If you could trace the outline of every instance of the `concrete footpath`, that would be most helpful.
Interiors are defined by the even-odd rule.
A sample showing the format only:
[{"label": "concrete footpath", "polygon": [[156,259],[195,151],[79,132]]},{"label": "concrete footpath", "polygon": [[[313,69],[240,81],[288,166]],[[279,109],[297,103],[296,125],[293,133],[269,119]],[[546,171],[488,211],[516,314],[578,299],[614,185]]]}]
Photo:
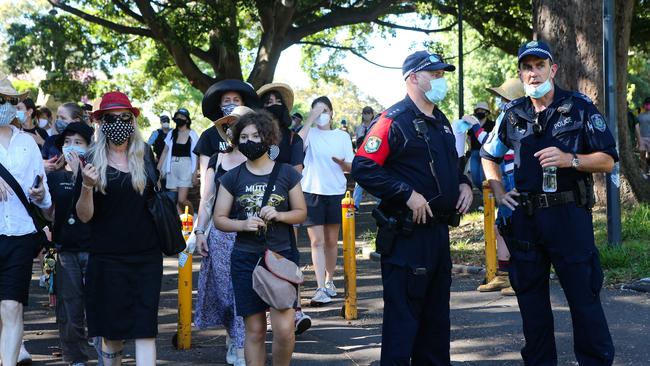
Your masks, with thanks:
[{"label": "concrete footpath", "polygon": [[[313,328],[297,338],[293,365],[378,365],[381,344],[382,296],[379,263],[361,258],[358,262],[359,320],[348,322],[340,317],[342,296],[337,297],[330,306],[319,308],[303,308],[313,319]],[[474,290],[482,278],[478,275],[454,274],[451,299],[452,346],[452,364],[484,366],[493,365],[522,365],[518,350],[524,345],[520,318],[515,298],[503,297],[497,293],[479,293]],[[617,354],[615,365],[650,365],[650,295],[628,291],[605,289],[601,295],[613,335]],[[225,331],[217,329],[193,332],[193,348],[188,351],[176,351],[170,341],[176,329],[176,260],[166,259],[159,322],[158,353],[159,365],[225,365]],[[34,365],[64,365],[58,354],[58,340],[53,309],[43,305],[47,300],[45,289],[38,288],[35,274],[30,297],[31,304],[26,310],[26,345],[34,358]],[[559,284],[553,280],[551,290],[555,313],[556,333],[560,365],[576,364],[572,350],[571,324],[569,311]],[[314,290],[315,284],[311,267],[305,267],[308,280],[302,295],[303,302],[307,303]],[[125,364],[133,365],[133,342],[127,342]],[[308,248],[303,244],[301,251],[303,263],[311,263]],[[336,286],[343,287],[342,273],[337,279]],[[200,262],[196,260],[193,268],[198,271]],[[270,332],[266,349],[270,352]]]}]

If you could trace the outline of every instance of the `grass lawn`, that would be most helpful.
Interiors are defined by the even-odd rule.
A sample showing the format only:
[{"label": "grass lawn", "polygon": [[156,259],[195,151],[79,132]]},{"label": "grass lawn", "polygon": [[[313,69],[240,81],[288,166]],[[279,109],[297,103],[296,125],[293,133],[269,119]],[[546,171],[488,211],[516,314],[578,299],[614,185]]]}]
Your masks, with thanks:
[{"label": "grass lawn", "polygon": [[[650,205],[639,205],[635,207],[624,207],[622,220],[623,232],[623,244],[619,247],[608,247],[607,240],[606,210],[602,209],[594,210],[594,232],[597,245],[600,251],[602,266],[605,272],[605,285],[615,285],[650,276]],[[450,234],[452,259],[453,263],[480,266],[484,265],[484,242],[483,215],[480,211],[465,215],[459,227],[451,229]]]}]

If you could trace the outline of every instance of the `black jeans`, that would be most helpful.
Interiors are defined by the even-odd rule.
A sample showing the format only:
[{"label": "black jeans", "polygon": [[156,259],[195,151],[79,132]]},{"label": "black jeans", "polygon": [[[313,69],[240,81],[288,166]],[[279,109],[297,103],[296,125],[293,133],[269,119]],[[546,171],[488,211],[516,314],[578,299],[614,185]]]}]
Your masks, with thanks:
[{"label": "black jeans", "polygon": [[88,361],[88,347],[85,326],[84,295],[84,285],[89,252],[58,252],[55,279],[55,284],[57,299],[56,312],[57,322],[64,361],[72,363]]}]

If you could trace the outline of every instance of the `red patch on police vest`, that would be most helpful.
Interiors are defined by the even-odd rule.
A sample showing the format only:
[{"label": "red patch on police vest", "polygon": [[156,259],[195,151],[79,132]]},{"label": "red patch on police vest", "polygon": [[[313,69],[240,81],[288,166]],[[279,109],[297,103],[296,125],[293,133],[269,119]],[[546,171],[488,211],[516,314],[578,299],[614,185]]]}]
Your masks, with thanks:
[{"label": "red patch on police vest", "polygon": [[364,140],[356,155],[368,158],[383,167],[383,165],[390,152],[390,149],[388,139],[389,130],[393,120],[386,117],[384,113],[375,123]]}]

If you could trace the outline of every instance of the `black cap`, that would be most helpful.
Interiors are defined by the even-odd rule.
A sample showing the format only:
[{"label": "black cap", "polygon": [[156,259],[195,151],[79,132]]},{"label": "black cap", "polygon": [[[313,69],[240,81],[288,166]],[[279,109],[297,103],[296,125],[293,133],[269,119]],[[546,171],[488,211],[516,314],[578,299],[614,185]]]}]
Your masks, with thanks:
[{"label": "black cap", "polygon": [[518,63],[520,63],[524,57],[532,55],[538,57],[542,59],[550,59],[551,63],[553,63],[553,58],[550,47],[545,42],[541,41],[536,41],[534,40],[521,45],[518,52]]},{"label": "black cap", "polygon": [[303,120],[303,116],[299,113],[297,112],[293,114],[292,117],[294,118],[298,118],[302,120]]},{"label": "black cap", "polygon": [[239,93],[242,97],[245,105],[251,108],[259,108],[261,104],[258,95],[251,85],[243,81],[234,79],[226,79],[218,82],[212,85],[205,93],[202,102],[202,111],[204,116],[214,122],[223,116],[223,113],[221,109],[221,98],[223,94],[230,91]]},{"label": "black cap", "polygon": [[66,127],[61,133],[57,135],[55,141],[55,145],[59,151],[61,151],[66,137],[74,134],[78,134],[82,136],[86,141],[88,145],[90,145],[94,131],[94,129],[85,123],[81,122],[70,122]]},{"label": "black cap", "polygon": [[650,104],[650,97],[646,97],[644,100],[643,104],[645,105],[646,104]]},{"label": "black cap", "polygon": [[165,115],[162,115],[158,118],[160,118],[160,122],[161,124],[164,123],[170,123],[170,119],[169,116]]},{"label": "black cap", "polygon": [[186,118],[190,119],[190,114],[188,110],[184,108],[179,108],[174,114],[175,117],[178,114],[184,115]]},{"label": "black cap", "polygon": [[434,71],[438,70],[453,71],[456,69],[452,64],[445,63],[441,55],[429,53],[428,51],[417,51],[406,58],[402,67],[403,78],[406,79],[410,74],[425,70],[428,71]]}]

